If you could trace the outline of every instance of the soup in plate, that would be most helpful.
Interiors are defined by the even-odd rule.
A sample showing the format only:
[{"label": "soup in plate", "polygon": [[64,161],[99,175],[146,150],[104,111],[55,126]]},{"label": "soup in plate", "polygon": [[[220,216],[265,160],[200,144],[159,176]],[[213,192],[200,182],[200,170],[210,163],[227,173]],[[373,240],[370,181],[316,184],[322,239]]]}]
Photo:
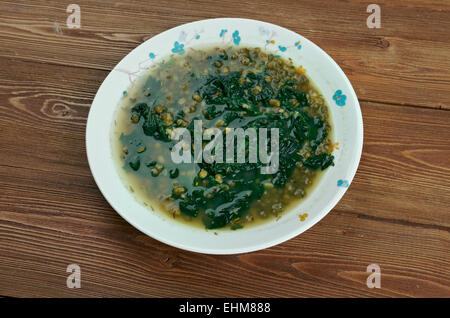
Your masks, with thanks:
[{"label": "soup in plate", "polygon": [[323,171],[334,165],[332,127],[327,104],[302,67],[260,48],[212,47],[189,48],[183,55],[175,54],[153,65],[129,88],[121,101],[115,118],[112,136],[114,155],[123,181],[141,202],[153,210],[164,210],[170,217],[190,225],[211,229],[225,228],[237,230],[279,218],[294,205],[307,196],[318,182]]}]

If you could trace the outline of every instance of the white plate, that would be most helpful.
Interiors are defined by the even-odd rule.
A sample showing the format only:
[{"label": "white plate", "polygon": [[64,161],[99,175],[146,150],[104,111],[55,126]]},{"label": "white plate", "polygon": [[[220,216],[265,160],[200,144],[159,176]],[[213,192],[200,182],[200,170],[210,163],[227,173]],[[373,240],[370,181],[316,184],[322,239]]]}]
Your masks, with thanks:
[{"label": "white plate", "polygon": [[[225,18],[199,21],[179,26],[164,32],[148,40],[129,53],[111,72],[103,82],[96,95],[89,113],[86,135],[86,145],[89,164],[95,180],[103,195],[114,209],[131,224],[144,233],[162,242],[182,249],[209,254],[229,254],[249,252],[266,248],[293,238],[308,229],[321,219],[334,207],[344,194],[355,175],[361,155],[363,140],[363,126],[360,108],[356,95],[348,79],[338,65],[321,49],[309,40],[294,32],[278,26],[260,21],[244,19]],[[136,200],[121,180],[112,157],[112,149],[110,140],[112,125],[116,108],[123,94],[143,71],[152,64],[171,54],[183,54],[187,48],[205,44],[262,47],[283,57],[291,57],[296,66],[302,65],[329,105],[334,131],[334,140],[339,143],[339,149],[334,150],[335,166],[328,168],[313,191],[297,206],[279,219],[257,226],[235,231],[225,230],[208,231],[184,225],[158,212],[152,212]],[[299,214],[309,214],[304,221],[300,221]]]}]

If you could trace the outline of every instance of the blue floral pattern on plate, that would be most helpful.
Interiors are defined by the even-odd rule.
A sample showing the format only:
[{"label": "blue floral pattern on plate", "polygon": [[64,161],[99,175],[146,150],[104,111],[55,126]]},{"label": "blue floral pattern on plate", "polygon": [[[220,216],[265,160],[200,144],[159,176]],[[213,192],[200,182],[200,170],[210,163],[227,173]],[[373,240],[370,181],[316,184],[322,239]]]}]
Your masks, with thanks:
[{"label": "blue floral pattern on plate", "polygon": [[233,41],[235,45],[239,45],[239,44],[241,40],[240,36],[239,35],[239,31],[237,30],[232,34],[233,38]]},{"label": "blue floral pattern on plate", "polygon": [[338,90],[334,93],[333,98],[334,102],[335,101],[338,106],[345,106],[346,102],[346,100],[347,96],[342,93],[342,90]]},{"label": "blue floral pattern on plate", "polygon": [[346,180],[339,179],[337,182],[337,186],[339,187],[348,188],[349,186],[349,182]]},{"label": "blue floral pattern on plate", "polygon": [[184,54],[185,50],[184,52],[184,44],[181,44],[177,41],[174,42],[174,47],[171,51],[174,53],[176,53],[180,55]]}]

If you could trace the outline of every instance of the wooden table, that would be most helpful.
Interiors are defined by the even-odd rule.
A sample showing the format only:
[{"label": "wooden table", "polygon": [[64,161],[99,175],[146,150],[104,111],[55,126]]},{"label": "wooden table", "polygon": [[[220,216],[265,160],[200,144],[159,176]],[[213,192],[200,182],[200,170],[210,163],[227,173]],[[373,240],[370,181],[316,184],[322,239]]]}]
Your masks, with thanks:
[{"label": "wooden table", "polygon": [[[254,1],[111,1],[77,0],[81,10],[81,29],[69,29],[66,25],[68,2],[52,0],[6,1],[0,0],[0,296],[17,297],[89,297],[93,296],[218,297],[389,296],[450,296],[450,2],[417,0],[375,1],[381,8],[381,29],[366,27],[368,1],[351,0],[345,2],[268,0]],[[150,37],[183,23],[212,17],[241,17],[257,19],[281,25],[305,36],[327,51],[343,69],[353,84],[361,103],[365,130],[363,155],[354,181],[345,196],[328,216],[304,234],[275,247],[248,254],[228,256],[201,255],[173,248],[147,237],[123,220],[105,201],[91,176],[85,153],[85,126],[90,105],[99,86],[110,70],[132,49]],[[66,288],[67,266],[74,263],[81,267],[81,289]],[[368,289],[366,266],[374,263],[381,267],[381,288]]]}]

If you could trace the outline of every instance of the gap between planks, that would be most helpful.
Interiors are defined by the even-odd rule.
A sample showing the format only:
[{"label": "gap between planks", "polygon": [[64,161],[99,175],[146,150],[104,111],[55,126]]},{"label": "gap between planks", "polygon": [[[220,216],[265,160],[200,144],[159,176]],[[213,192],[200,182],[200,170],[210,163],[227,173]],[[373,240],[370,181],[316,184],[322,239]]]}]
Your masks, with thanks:
[{"label": "gap between planks", "polygon": [[441,105],[437,105],[436,107],[429,107],[421,105],[418,105],[406,103],[399,103],[386,101],[382,101],[374,99],[366,99],[358,98],[359,103],[375,103],[385,105],[391,107],[391,106],[396,107],[411,107],[425,109],[438,110],[449,111],[450,109],[450,108],[446,108]]},{"label": "gap between planks", "polygon": [[346,211],[339,212],[343,214],[354,215],[358,218],[367,220],[371,221],[389,223],[393,224],[397,224],[407,226],[426,229],[433,229],[438,230],[445,231],[450,233],[450,227],[432,224],[427,224],[396,219],[391,219],[373,216],[359,213],[355,213]]}]

